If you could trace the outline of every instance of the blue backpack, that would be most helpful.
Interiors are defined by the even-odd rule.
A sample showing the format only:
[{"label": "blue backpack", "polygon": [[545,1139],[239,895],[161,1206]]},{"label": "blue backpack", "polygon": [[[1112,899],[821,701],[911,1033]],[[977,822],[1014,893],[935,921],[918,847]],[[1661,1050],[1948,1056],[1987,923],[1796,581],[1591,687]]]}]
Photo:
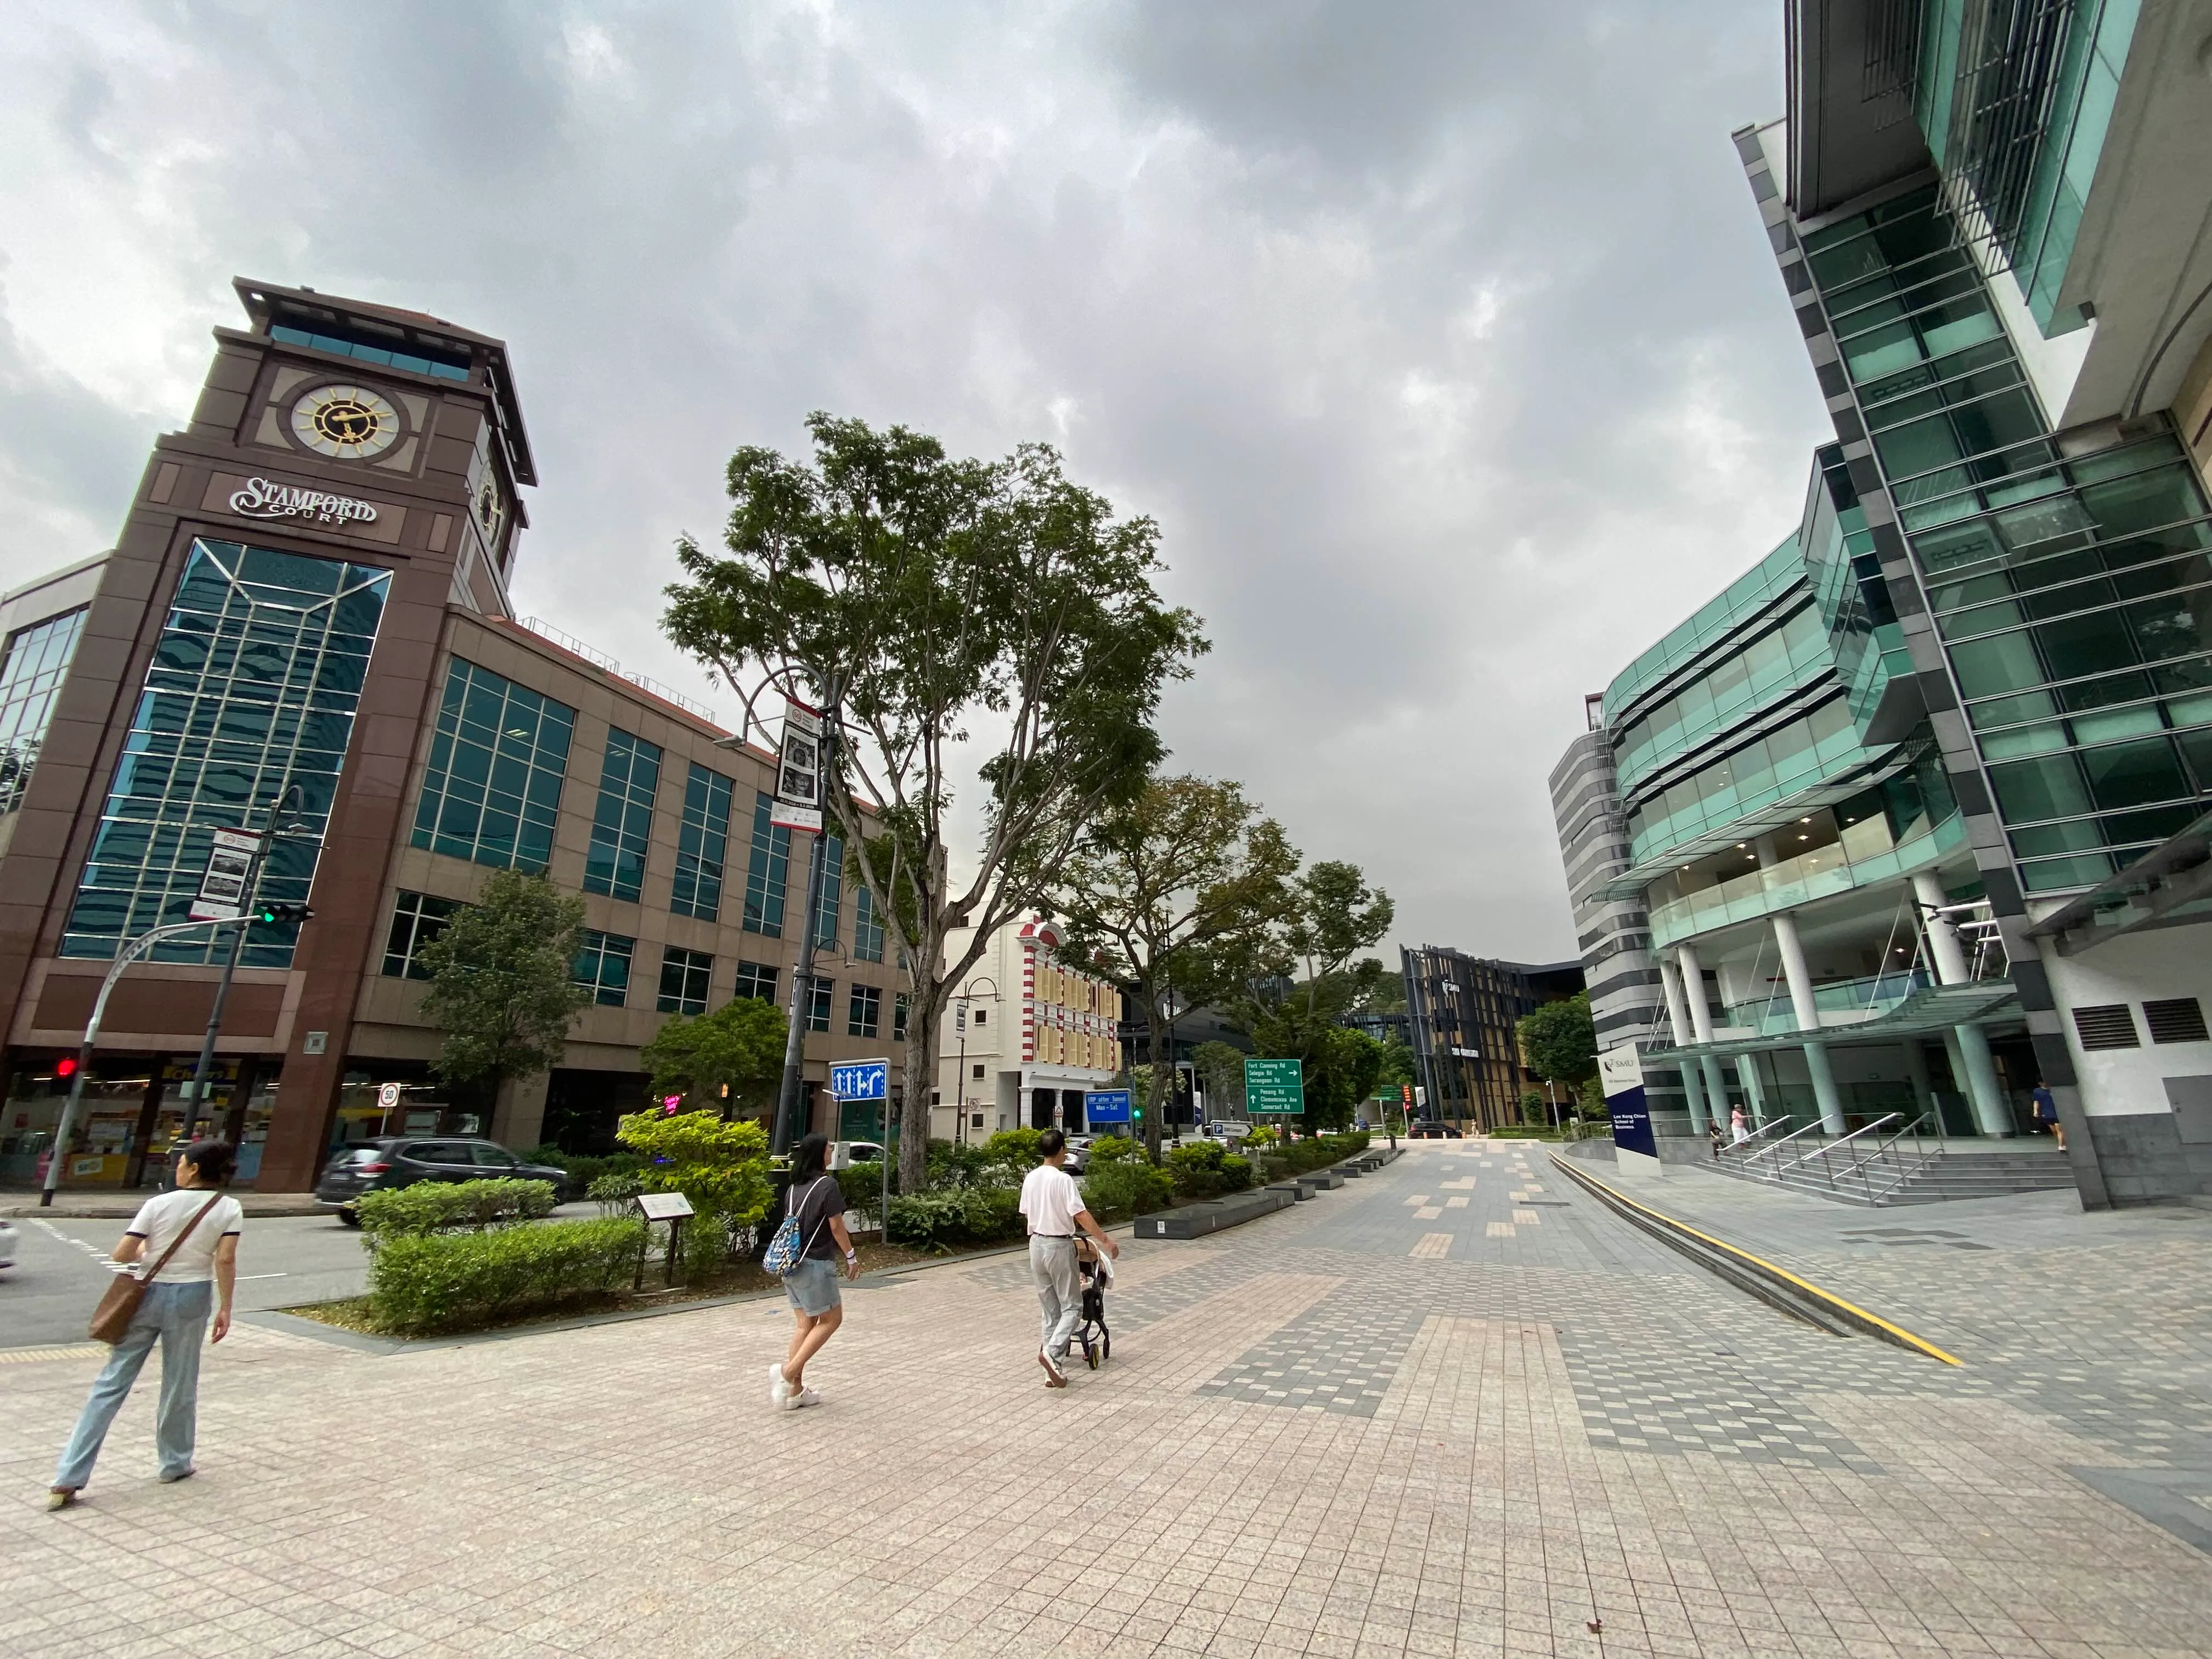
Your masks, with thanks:
[{"label": "blue backpack", "polygon": [[[765,1270],[779,1276],[787,1275],[800,1264],[811,1237],[802,1240],[796,1213],[805,1198],[793,1199],[787,1191],[787,1215],[773,1237],[763,1259]],[[819,1179],[805,1190],[810,1195],[819,1185]]]}]

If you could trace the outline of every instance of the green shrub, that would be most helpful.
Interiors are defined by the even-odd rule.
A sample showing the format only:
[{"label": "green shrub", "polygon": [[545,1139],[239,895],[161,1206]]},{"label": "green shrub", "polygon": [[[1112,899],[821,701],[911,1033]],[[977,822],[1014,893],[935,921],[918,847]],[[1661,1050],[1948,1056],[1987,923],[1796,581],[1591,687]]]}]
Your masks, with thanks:
[{"label": "green shrub", "polygon": [[[929,1143],[927,1163],[927,1182],[932,1188],[1002,1185],[1009,1163],[1005,1156],[993,1152],[988,1145],[936,1139]],[[1020,1173],[1036,1160],[1031,1156],[1022,1166]]]},{"label": "green shrub", "polygon": [[1001,1243],[1021,1235],[1024,1228],[1018,1210],[1019,1189],[1012,1187],[945,1188],[914,1194],[896,1195],[890,1200],[888,1231],[890,1241],[939,1251]]},{"label": "green shrub", "polygon": [[586,1196],[598,1204],[602,1218],[612,1218],[633,1212],[631,1201],[644,1189],[641,1177],[635,1171],[603,1174],[590,1183]]},{"label": "green shrub", "polygon": [[1098,1219],[1121,1219],[1167,1207],[1175,1201],[1175,1180],[1169,1171],[1154,1166],[1141,1158],[1115,1159],[1101,1165],[1094,1163],[1081,1186],[1086,1207]]},{"label": "green shrub", "polygon": [[1010,1164],[1024,1173],[1042,1160],[1038,1145],[1042,1131],[1031,1127],[1019,1127],[994,1133],[984,1144],[981,1151],[990,1162]]},{"label": "green shrub", "polygon": [[1220,1166],[1222,1190],[1225,1192],[1237,1192],[1249,1189],[1253,1183],[1254,1171],[1252,1163],[1240,1154],[1224,1155]]},{"label": "green shrub", "polygon": [[1091,1167],[1144,1157],[1141,1142],[1117,1133],[1100,1136],[1095,1139],[1088,1152],[1088,1163]]},{"label": "green shrub", "polygon": [[592,1182],[606,1175],[632,1172],[645,1167],[646,1160],[635,1152],[619,1152],[605,1156],[567,1153],[552,1146],[541,1146],[518,1155],[523,1162],[563,1169],[570,1177],[570,1192],[584,1194]]},{"label": "green shrub", "polygon": [[747,1120],[725,1121],[713,1111],[699,1110],[672,1115],[651,1111],[623,1116],[617,1121],[617,1138],[647,1160],[635,1176],[644,1192],[683,1192],[696,1213],[717,1215],[731,1233],[761,1221],[775,1195],[769,1176],[769,1150],[766,1133],[758,1123]]},{"label": "green shrub", "polygon": [[362,1231],[374,1245],[398,1237],[487,1229],[541,1218],[550,1213],[557,1200],[553,1188],[545,1182],[500,1178],[453,1183],[424,1180],[399,1188],[374,1190],[363,1194],[356,1204]]},{"label": "green shrub", "polygon": [[1526,1091],[1520,1096],[1519,1105],[1522,1123],[1534,1126],[1547,1125],[1550,1121],[1550,1112],[1545,1096],[1536,1091]]},{"label": "green shrub", "polygon": [[864,1212],[872,1216],[875,1214],[882,1200],[884,1169],[880,1161],[856,1162],[846,1169],[835,1173],[847,1209]]},{"label": "green shrub", "polygon": [[1225,1188],[1221,1173],[1226,1149],[1218,1142],[1201,1139],[1176,1146],[1167,1154],[1166,1166],[1177,1194],[1188,1198],[1205,1198],[1217,1195]]},{"label": "green shrub", "polygon": [[1486,1132],[1491,1138],[1545,1139],[1560,1139],[1559,1133],[1547,1123],[1536,1125],[1509,1125],[1494,1127]]},{"label": "green shrub", "polygon": [[471,1233],[427,1233],[389,1237],[371,1259],[369,1298],[372,1316],[384,1328],[407,1334],[478,1328],[551,1307],[572,1297],[611,1291],[627,1285],[635,1271],[646,1226],[635,1219],[560,1221]]}]

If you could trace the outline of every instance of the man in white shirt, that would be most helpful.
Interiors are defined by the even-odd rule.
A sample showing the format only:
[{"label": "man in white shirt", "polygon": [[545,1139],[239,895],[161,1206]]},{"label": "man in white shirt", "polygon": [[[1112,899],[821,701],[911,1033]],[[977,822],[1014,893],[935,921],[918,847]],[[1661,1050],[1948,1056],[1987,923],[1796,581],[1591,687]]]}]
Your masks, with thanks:
[{"label": "man in white shirt", "polygon": [[1038,1142],[1044,1162],[1024,1178],[1018,1206],[1028,1224],[1031,1273],[1041,1306],[1041,1344],[1037,1360],[1047,1373],[1047,1388],[1066,1387],[1064,1363],[1081,1308],[1076,1247],[1077,1230],[1087,1232],[1108,1256],[1118,1258],[1119,1249],[1089,1214],[1077,1182],[1061,1168],[1066,1154],[1066,1138],[1059,1128],[1047,1128]]}]

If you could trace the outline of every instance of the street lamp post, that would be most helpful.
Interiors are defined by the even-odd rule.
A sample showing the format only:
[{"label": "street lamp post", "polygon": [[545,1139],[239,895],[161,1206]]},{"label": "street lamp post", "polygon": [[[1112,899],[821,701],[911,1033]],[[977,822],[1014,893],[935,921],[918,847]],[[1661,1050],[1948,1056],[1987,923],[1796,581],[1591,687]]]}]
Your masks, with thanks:
[{"label": "street lamp post", "polygon": [[955,1144],[965,1144],[968,1115],[964,1092],[967,1078],[964,1054],[970,1004],[978,1000],[974,988],[979,982],[991,986],[990,1000],[996,1004],[1000,994],[994,980],[988,975],[970,980],[953,1000],[957,1010],[956,1026],[959,1039],[955,1094],[956,1124]]},{"label": "street lamp post", "polygon": [[[817,747],[815,799],[823,816],[822,826],[814,832],[798,959],[795,969],[785,1060],[771,1140],[772,1153],[787,1153],[803,1134],[799,1109],[803,1085],[805,1035],[813,999],[813,971],[817,913],[826,878],[828,788],[842,722],[838,688],[833,677],[822,717],[821,741]],[[890,1158],[887,1133],[884,1158]]]},{"label": "street lamp post", "polygon": [[164,939],[203,928],[232,927],[242,933],[250,918],[243,915],[237,918],[171,923],[153,929],[125,945],[104,978],[83,1035],[70,1087],[41,1188],[40,1206],[51,1207],[81,1104],[83,1085],[109,996],[128,966]]}]

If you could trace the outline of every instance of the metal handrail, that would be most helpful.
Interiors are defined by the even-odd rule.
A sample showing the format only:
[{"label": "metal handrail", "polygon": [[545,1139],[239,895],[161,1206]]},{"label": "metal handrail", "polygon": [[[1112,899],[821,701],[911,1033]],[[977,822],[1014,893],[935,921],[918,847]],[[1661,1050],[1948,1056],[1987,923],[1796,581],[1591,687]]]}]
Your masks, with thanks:
[{"label": "metal handrail", "polygon": [[1829,1155],[1862,1136],[1880,1129],[1885,1125],[1897,1119],[1899,1114],[1890,1113],[1856,1131],[1851,1131],[1832,1144],[1819,1147],[1791,1164],[1788,1168],[1795,1169],[1817,1157],[1826,1159]]},{"label": "metal handrail", "polygon": [[[1734,1154],[1742,1158],[1748,1158],[1753,1155],[1753,1143],[1786,1125],[1789,1121],[1786,1117],[1771,1120],[1755,1129],[1741,1142],[1724,1142],[1721,1148],[1722,1156]],[[1756,1151],[1764,1152],[1767,1147],[1758,1147]]]},{"label": "metal handrail", "polygon": [[[1881,1197],[1902,1188],[1919,1170],[1942,1156],[1943,1151],[1939,1133],[1936,1152],[1931,1155],[1923,1150],[1920,1128],[1930,1115],[1923,1111],[1887,1139],[1854,1165],[1854,1171],[1861,1175],[1863,1188],[1870,1206],[1879,1206]],[[1910,1134],[1914,1145],[1914,1164],[1899,1171],[1897,1179],[1884,1188],[1880,1196],[1874,1192],[1871,1176],[1864,1172],[1869,1164],[1887,1159],[1899,1141]]]},{"label": "metal handrail", "polygon": [[1821,1123],[1817,1120],[1746,1156],[1747,1164],[1777,1152],[1782,1147],[1806,1134],[1818,1133],[1822,1127]]}]

